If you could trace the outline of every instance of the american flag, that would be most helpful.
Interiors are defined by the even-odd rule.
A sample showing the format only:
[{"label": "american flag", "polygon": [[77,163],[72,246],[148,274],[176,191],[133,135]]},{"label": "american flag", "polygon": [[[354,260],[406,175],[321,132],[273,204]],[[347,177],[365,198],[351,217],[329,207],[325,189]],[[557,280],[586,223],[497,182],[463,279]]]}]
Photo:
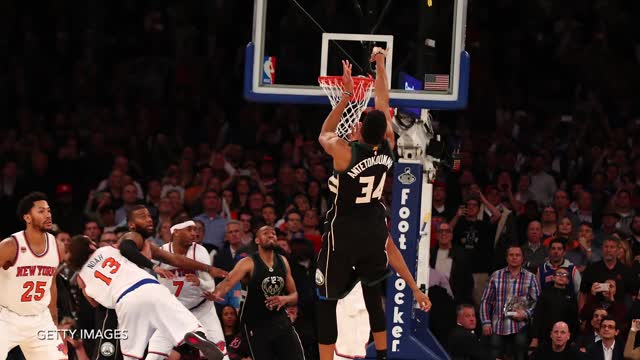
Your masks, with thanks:
[{"label": "american flag", "polygon": [[425,90],[438,91],[444,91],[448,90],[449,86],[449,75],[443,74],[425,74],[424,87]]}]

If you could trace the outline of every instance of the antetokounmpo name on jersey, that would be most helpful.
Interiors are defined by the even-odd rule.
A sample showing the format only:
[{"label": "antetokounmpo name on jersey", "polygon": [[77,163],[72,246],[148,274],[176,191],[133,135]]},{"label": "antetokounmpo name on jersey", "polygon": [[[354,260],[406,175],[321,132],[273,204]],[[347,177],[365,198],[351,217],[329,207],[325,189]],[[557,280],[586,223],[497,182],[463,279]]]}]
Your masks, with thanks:
[{"label": "antetokounmpo name on jersey", "polygon": [[393,164],[393,160],[390,156],[382,154],[362,160],[357,164],[347,173],[350,177],[355,178],[363,171],[372,166],[379,165],[385,165],[389,170]]}]

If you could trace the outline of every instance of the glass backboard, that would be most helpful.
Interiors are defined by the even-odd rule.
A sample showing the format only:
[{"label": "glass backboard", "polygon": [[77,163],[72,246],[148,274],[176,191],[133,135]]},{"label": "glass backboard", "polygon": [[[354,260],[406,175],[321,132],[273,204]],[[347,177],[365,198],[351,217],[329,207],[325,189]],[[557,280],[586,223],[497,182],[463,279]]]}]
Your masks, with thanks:
[{"label": "glass backboard", "polygon": [[[390,76],[390,101],[392,106],[437,109],[454,109],[466,107],[470,58],[464,49],[467,0],[404,0],[400,1],[382,0],[255,0],[253,40],[246,48],[244,89],[245,99],[258,102],[323,104],[330,103],[317,81],[319,75],[341,75],[341,59],[352,61],[354,75],[368,76],[375,75],[368,60],[372,46],[391,47],[391,54],[387,61],[387,70]],[[407,76],[420,82],[405,83],[402,79]]]}]

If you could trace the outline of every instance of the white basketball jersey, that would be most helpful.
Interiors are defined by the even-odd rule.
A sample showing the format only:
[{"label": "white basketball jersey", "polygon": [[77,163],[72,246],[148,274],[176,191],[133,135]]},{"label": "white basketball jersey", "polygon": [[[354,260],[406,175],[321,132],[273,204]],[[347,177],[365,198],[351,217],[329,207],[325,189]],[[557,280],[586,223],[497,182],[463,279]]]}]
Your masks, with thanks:
[{"label": "white basketball jersey", "polygon": [[[199,271],[188,270],[179,268],[163,263],[161,267],[170,271],[176,276],[172,279],[168,279],[159,277],[159,282],[168,288],[187,309],[190,309],[202,302],[203,298],[202,294],[204,289],[198,286],[194,286],[192,283],[185,280],[186,274],[194,274],[198,276]],[[196,243],[192,243],[185,256],[199,262],[211,265],[211,261],[207,250],[202,246]],[[172,242],[162,245],[162,249],[172,253],[174,253]],[[214,289],[205,289],[209,291]]]},{"label": "white basketball jersey", "polygon": [[0,307],[7,308],[13,312],[23,316],[40,314],[49,308],[51,297],[51,285],[60,260],[57,243],[53,235],[46,233],[46,240],[45,250],[40,254],[35,254],[27,242],[25,230],[12,235],[13,240],[5,241],[16,241],[17,251],[14,265],[5,270],[0,267]]},{"label": "white basketball jersey", "polygon": [[114,309],[118,299],[125,291],[138,282],[144,279],[150,279],[155,280],[155,278],[124,257],[117,248],[108,246],[97,249],[83,266],[79,273],[80,276],[85,285],[85,293],[107,308]]}]

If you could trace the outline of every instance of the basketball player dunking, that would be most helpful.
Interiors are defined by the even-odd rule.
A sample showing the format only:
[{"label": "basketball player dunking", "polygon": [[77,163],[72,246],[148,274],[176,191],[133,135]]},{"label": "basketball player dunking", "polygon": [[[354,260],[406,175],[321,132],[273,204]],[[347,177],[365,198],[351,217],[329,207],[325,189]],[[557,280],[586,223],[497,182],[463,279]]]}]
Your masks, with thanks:
[{"label": "basketball player dunking", "polygon": [[[176,276],[172,279],[162,278],[158,279],[161,284],[168,288],[185,307],[190,310],[204,328],[207,338],[214,342],[222,352],[226,352],[225,340],[221,325],[215,309],[214,303],[203,297],[203,291],[213,291],[215,287],[215,281],[208,273],[179,268],[166,264],[160,264],[161,267],[171,272]],[[172,241],[162,246],[163,250],[190,258],[201,263],[210,264],[211,259],[206,249],[202,246],[194,242],[197,236],[196,224],[192,219],[172,225],[170,230],[172,237]],[[169,357],[173,345],[170,339],[157,331],[149,342],[148,354],[145,360],[163,360]]]},{"label": "basketball player dunking", "polygon": [[[224,357],[217,345],[206,339],[203,328],[194,315],[151,275],[139,267],[145,258],[141,253],[124,255],[118,248],[109,246],[97,249],[94,243],[85,235],[78,235],[73,238],[69,247],[68,261],[71,268],[78,271],[78,283],[88,301],[96,307],[98,303],[107,308],[115,309],[119,323],[119,329],[128,333],[120,341],[124,359],[142,359],[150,337],[157,331],[171,341],[171,346],[178,346],[178,351],[184,350],[184,343],[201,351],[209,360],[220,360]],[[155,267],[147,260],[147,266]],[[157,272],[167,274],[161,268]]]},{"label": "basketball player dunking", "polygon": [[[5,359],[9,350],[18,345],[27,359],[42,360],[67,359],[65,347],[61,339],[54,335],[57,328],[57,292],[55,279],[56,270],[62,259],[64,246],[56,241],[54,236],[48,233],[53,227],[51,211],[45,193],[33,192],[21,199],[18,205],[17,214],[26,224],[26,229],[0,242],[0,287],[0,328],[3,332],[0,336],[0,359]],[[47,334],[46,339],[39,338],[38,334]]]},{"label": "basketball player dunking", "polygon": [[[329,180],[329,187],[332,193],[333,205],[328,213],[322,248],[319,254],[316,281],[320,297],[318,305],[318,335],[321,360],[333,359],[337,334],[337,324],[336,313],[337,301],[347,295],[358,281],[362,282],[363,297],[368,313],[378,359],[387,359],[386,323],[381,299],[382,295],[379,283],[389,275],[388,260],[414,291],[414,297],[421,308],[426,311],[431,305],[427,295],[419,290],[393,242],[388,240],[389,236],[386,219],[386,210],[381,200],[387,172],[391,169],[394,161],[393,151],[395,143],[389,110],[389,98],[385,68],[386,51],[376,46],[372,52],[371,60],[376,62],[375,109],[366,114],[356,135],[357,141],[346,141],[336,134],[337,126],[353,92],[354,85],[351,76],[351,64],[343,60],[343,96],[324,122],[319,137],[319,142],[327,153],[333,157],[334,174]],[[393,258],[387,257],[387,250]]]},{"label": "basketball player dunking", "polygon": [[304,360],[304,354],[300,340],[291,322],[287,316],[285,309],[287,305],[297,304],[298,296],[289,264],[286,258],[276,253],[277,246],[275,229],[270,226],[263,226],[256,233],[255,241],[258,246],[258,252],[239,261],[226,279],[217,286],[214,292],[205,295],[209,300],[222,301],[225,294],[239,281],[245,282],[248,288],[245,302],[240,315],[240,321],[243,333],[249,345],[252,360]]}]

